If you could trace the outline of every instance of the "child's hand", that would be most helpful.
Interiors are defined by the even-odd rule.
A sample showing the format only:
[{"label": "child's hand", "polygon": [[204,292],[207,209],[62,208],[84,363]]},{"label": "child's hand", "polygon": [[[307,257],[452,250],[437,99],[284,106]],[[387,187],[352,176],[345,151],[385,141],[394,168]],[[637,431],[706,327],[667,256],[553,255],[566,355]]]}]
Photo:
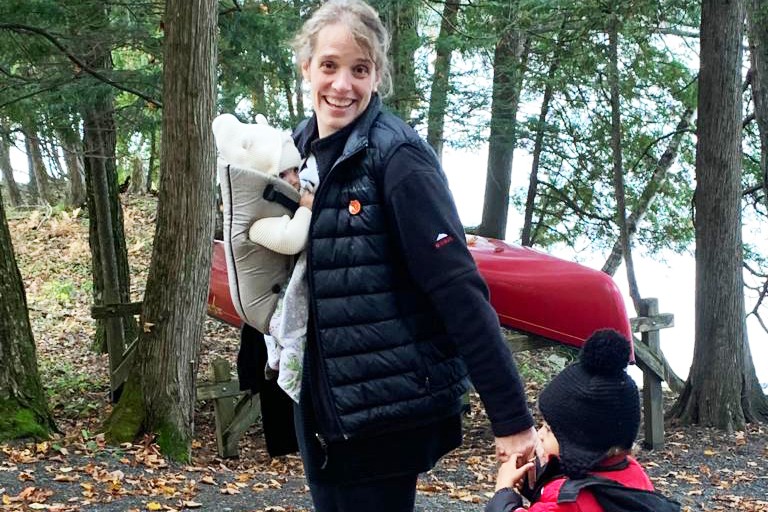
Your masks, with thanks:
[{"label": "child's hand", "polygon": [[507,488],[518,488],[521,484],[527,472],[535,466],[533,462],[528,462],[517,468],[518,461],[522,456],[522,454],[513,454],[508,460],[500,465],[497,476],[496,490]]},{"label": "child's hand", "polygon": [[300,206],[305,207],[311,210],[313,205],[314,195],[313,193],[306,192],[301,195],[299,203]]}]

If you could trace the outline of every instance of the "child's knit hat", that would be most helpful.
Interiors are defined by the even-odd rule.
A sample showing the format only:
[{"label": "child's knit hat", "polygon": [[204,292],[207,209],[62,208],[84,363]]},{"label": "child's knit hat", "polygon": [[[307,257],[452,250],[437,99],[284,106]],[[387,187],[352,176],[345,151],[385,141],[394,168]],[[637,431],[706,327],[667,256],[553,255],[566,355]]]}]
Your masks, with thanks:
[{"label": "child's knit hat", "polygon": [[564,471],[571,479],[583,476],[605,457],[610,449],[616,447],[630,450],[636,437],[640,421],[640,404],[637,386],[626,370],[630,355],[630,342],[615,330],[601,330],[594,333],[583,345],[578,362],[566,368],[549,383],[541,393],[539,399],[539,409],[556,437],[560,448],[560,461]]},{"label": "child's knit hat", "polygon": [[260,114],[256,117],[257,124],[243,124],[232,114],[223,114],[216,117],[212,123],[212,127],[220,157],[226,163],[242,169],[255,170],[271,175],[277,175],[281,172],[299,166],[302,160],[290,134],[268,125],[265,117]]}]

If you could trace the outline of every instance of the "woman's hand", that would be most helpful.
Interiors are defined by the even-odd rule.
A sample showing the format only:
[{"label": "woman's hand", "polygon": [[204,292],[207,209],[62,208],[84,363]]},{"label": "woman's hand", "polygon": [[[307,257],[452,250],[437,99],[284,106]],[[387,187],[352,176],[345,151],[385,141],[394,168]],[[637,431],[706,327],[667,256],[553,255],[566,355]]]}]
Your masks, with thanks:
[{"label": "woman's hand", "polygon": [[499,437],[496,438],[496,456],[498,461],[504,465],[514,457],[516,464],[525,464],[529,473],[529,481],[532,486],[536,479],[536,467],[533,463],[540,448],[539,439],[535,429],[532,427],[528,429],[511,436]]},{"label": "woman's hand", "polygon": [[305,207],[311,210],[313,205],[314,195],[313,193],[306,192],[301,195],[299,203],[300,206]]},{"label": "woman's hand", "polygon": [[523,458],[523,454],[514,454],[505,462],[500,465],[497,475],[496,491],[505,488],[519,488],[527,472],[534,468],[535,464],[532,462],[526,462],[518,468],[518,461]]}]

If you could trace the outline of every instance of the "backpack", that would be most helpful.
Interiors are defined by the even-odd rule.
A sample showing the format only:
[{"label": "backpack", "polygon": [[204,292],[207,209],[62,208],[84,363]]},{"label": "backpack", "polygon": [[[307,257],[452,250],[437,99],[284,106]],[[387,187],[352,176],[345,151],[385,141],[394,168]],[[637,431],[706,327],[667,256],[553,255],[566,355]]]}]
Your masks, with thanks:
[{"label": "backpack", "polygon": [[616,481],[593,475],[578,479],[569,479],[562,485],[558,497],[558,503],[572,503],[576,501],[579,493],[582,489],[588,488],[605,512],[679,512],[681,508],[679,503],[664,496],[657,492],[627,487]]}]

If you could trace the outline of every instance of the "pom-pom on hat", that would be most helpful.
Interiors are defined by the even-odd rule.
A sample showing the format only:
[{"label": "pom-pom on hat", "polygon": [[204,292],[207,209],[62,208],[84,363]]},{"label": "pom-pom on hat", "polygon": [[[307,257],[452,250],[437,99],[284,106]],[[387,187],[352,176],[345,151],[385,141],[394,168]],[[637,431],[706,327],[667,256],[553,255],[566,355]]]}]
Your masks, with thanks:
[{"label": "pom-pom on hat", "polygon": [[301,160],[299,153],[295,146],[290,134],[268,125],[266,118],[260,114],[256,118],[256,124],[243,124],[232,114],[223,114],[216,117],[213,122],[212,127],[220,158],[226,163],[242,169],[259,171],[271,175],[277,175],[281,172],[295,167],[299,167]]},{"label": "pom-pom on hat", "polygon": [[638,432],[640,420],[640,404],[637,386],[626,371],[631,349],[630,342],[615,330],[601,330],[594,333],[583,345],[578,362],[566,368],[551,381],[539,395],[539,409],[557,439],[560,449],[560,459],[564,472],[571,478],[582,477],[602,460],[610,449],[617,447],[630,450]]}]

